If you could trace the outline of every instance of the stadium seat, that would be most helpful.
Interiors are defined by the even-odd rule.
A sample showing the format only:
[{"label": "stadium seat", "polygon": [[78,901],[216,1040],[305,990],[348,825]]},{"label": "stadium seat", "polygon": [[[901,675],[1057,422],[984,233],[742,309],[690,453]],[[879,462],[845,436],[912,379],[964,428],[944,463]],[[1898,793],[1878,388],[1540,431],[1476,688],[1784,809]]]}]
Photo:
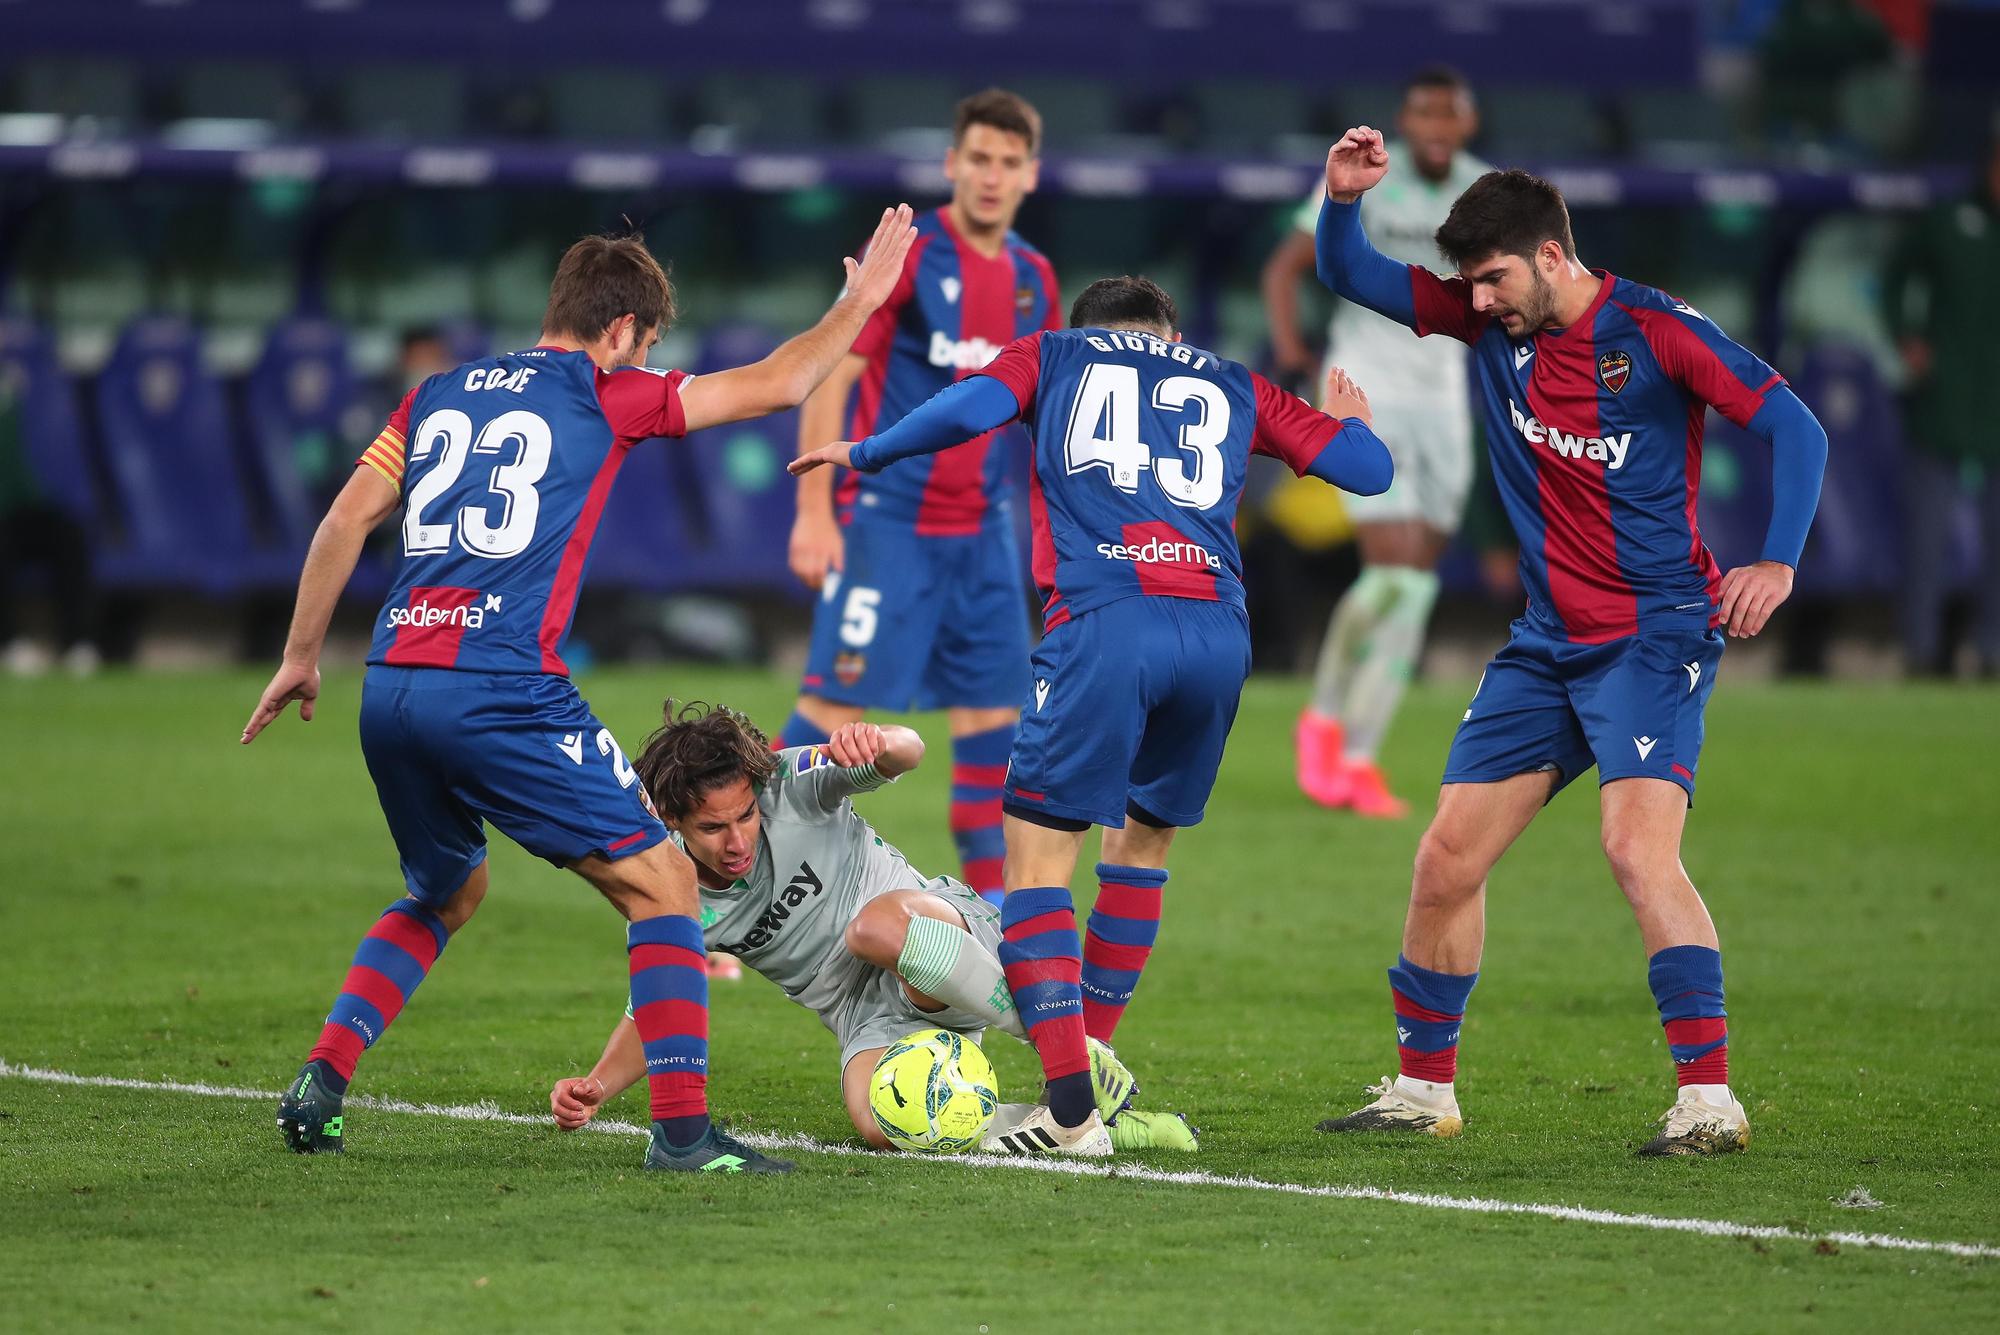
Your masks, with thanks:
[{"label": "stadium seat", "polygon": [[221,385],[201,363],[198,334],[190,322],[175,316],[145,316],[127,324],[96,384],[96,403],[109,476],[126,541],[105,553],[102,571],[106,584],[129,588],[193,590],[213,595],[284,586],[296,576],[296,563],[280,551],[254,542]]},{"label": "stadium seat", "polygon": [[49,501],[94,532],[101,532],[99,503],[77,411],[73,385],[59,367],[52,342],[40,327],[24,318],[0,317],[0,379],[17,393],[22,419],[24,450],[28,464]]},{"label": "stadium seat", "polygon": [[271,328],[264,349],[244,384],[242,437],[269,513],[271,533],[280,545],[304,553],[330,494],[346,479],[349,450],[342,417],[357,393],[342,327],[327,320],[299,316]]}]

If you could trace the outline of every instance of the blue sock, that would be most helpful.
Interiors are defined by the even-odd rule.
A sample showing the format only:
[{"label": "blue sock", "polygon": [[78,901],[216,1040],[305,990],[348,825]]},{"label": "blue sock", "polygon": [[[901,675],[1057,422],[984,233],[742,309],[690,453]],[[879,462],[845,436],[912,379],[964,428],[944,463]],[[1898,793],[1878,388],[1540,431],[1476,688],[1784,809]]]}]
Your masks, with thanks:
[{"label": "blue sock", "polygon": [[1720,951],[1696,945],[1666,947],[1651,957],[1648,970],[1649,984],[1655,997],[1676,1070],[1678,1084],[1728,1085],[1727,1025]]},{"label": "blue sock", "polygon": [[1002,871],[1005,850],[1002,829],[1001,793],[1017,729],[1012,723],[1001,727],[952,739],[951,803],[948,817],[965,883],[996,907],[1003,898]]},{"label": "blue sock", "polygon": [[1479,973],[1460,975],[1442,973],[1417,966],[1401,955],[1396,966],[1389,971],[1398,1038],[1400,1074],[1411,1079],[1440,1084],[1454,1084],[1458,1044],[1466,1005]]},{"label": "blue sock", "polygon": [[1081,949],[1071,898],[1067,887],[1035,887],[1009,892],[1002,905],[1002,939],[998,953],[1018,1012],[1042,1062],[1050,1109],[1061,1126],[1075,1126],[1087,1119],[1094,1107],[1080,987]]}]

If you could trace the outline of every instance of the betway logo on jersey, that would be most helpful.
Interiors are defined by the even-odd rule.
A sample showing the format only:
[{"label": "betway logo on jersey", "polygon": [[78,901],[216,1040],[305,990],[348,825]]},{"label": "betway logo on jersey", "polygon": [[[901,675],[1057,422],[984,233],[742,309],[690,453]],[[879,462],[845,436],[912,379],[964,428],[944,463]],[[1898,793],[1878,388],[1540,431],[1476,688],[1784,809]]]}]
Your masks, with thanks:
[{"label": "betway logo on jersey", "polygon": [[933,330],[927,359],[934,367],[961,370],[976,370],[982,368],[994,359],[1001,347],[979,337],[963,340],[954,340],[941,331]]},{"label": "betway logo on jersey", "polygon": [[1152,538],[1142,545],[1099,543],[1096,548],[1097,554],[1108,559],[1131,561],[1137,563],[1182,566],[1204,565],[1213,570],[1223,569],[1221,557],[1201,545],[1189,542]]},{"label": "betway logo on jersey", "polygon": [[790,918],[793,911],[810,898],[818,896],[823,891],[823,883],[808,863],[802,860],[798,870],[783,889],[774,898],[741,941],[716,947],[723,952],[741,956],[770,944]]},{"label": "betway logo on jersey", "polygon": [[1570,434],[1545,424],[1532,415],[1524,415],[1510,397],[1509,408],[1513,427],[1531,444],[1545,444],[1561,457],[1573,459],[1585,459],[1605,463],[1608,470],[1617,470],[1626,461],[1632,438],[1631,432],[1605,437],[1587,437]]}]

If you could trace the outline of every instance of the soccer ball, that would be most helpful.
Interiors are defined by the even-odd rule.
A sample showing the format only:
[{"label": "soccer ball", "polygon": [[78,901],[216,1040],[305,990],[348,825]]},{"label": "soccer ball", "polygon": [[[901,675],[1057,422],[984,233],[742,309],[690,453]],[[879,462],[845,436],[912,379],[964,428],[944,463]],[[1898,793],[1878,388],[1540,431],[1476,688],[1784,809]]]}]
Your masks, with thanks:
[{"label": "soccer ball", "polygon": [[993,1119],[998,1105],[997,1083],[991,1064],[978,1045],[958,1033],[936,1028],[913,1032],[887,1048],[870,1079],[870,1105],[878,1127],[893,1146],[906,1152],[956,1154],[977,1146]]}]

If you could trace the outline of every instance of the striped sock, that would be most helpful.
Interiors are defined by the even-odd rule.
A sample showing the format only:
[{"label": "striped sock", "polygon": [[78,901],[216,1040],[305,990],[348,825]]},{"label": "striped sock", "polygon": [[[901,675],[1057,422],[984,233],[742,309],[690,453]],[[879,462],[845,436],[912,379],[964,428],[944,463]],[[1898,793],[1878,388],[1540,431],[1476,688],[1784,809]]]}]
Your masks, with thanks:
[{"label": "striped sock", "polygon": [[1018,726],[1010,725],[951,739],[953,762],[951,781],[950,830],[960,858],[964,882],[996,907],[1001,903],[1004,850],[1001,803],[1002,789]]},{"label": "striped sock", "polygon": [[1072,901],[1067,887],[1024,888],[1007,894],[1002,905],[1001,963],[1018,1012],[1039,1055],[1047,1083],[1049,1104],[1057,1122],[1065,1126],[1077,1126],[1089,1116],[1095,1104],[1091,1089],[1080,990],[1081,955]]},{"label": "striped sock", "polygon": [[1683,945],[1665,948],[1649,958],[1648,981],[1656,1000],[1680,1085],[1728,1085],[1727,1027],[1720,951],[1703,946]]},{"label": "striped sock", "polygon": [[787,719],[778,735],[771,743],[773,750],[824,744],[830,736],[801,712],[795,710]]},{"label": "striped sock", "polygon": [[450,934],[439,916],[413,898],[407,897],[392,904],[373,925],[360,944],[319,1039],[307,1059],[325,1061],[344,1083],[351,1079],[361,1053],[376,1042],[398,1016],[447,943]]},{"label": "striped sock", "polygon": [[1101,886],[1085,931],[1081,977],[1085,1033],[1108,1044],[1128,1005],[1157,938],[1162,909],[1163,889],[1169,874],[1164,868],[1144,868],[1098,863],[1095,871]]},{"label": "striped sock", "polygon": [[645,1054],[653,1120],[663,1126],[667,1141],[678,1146],[691,1145],[709,1130],[706,1091],[708,1020],[706,956],[700,928],[692,916],[666,915],[628,924],[628,946],[633,1013]]},{"label": "striped sock", "polygon": [[1412,1080],[1448,1085],[1454,1082],[1460,1032],[1468,998],[1478,978],[1478,972],[1462,975],[1435,972],[1413,964],[1401,955],[1397,965],[1389,971],[1399,1047],[1399,1073]]}]

